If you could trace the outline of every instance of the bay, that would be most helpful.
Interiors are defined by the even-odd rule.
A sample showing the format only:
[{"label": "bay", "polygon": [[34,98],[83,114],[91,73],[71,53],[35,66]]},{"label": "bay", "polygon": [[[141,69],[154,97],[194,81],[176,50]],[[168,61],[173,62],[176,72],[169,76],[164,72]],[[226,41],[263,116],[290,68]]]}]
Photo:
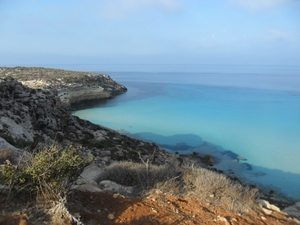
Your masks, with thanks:
[{"label": "bay", "polygon": [[[276,70],[272,68],[261,68],[250,73],[237,68],[209,72],[197,71],[190,72],[190,68],[186,68],[187,72],[171,72],[166,69],[158,68],[164,72],[115,72],[111,71],[107,72],[111,77],[128,88],[128,92],[93,107],[73,112],[73,114],[94,123],[103,125],[135,137],[156,142],[163,145],[176,145],[184,143],[189,148],[179,151],[183,153],[197,151],[204,155],[203,146],[209,146],[218,151],[207,152],[217,158],[215,167],[233,175],[240,179],[267,189],[282,192],[288,196],[300,200],[300,100],[299,89],[300,85],[298,69],[292,68]],[[232,151],[239,158],[229,157],[223,152]]]}]

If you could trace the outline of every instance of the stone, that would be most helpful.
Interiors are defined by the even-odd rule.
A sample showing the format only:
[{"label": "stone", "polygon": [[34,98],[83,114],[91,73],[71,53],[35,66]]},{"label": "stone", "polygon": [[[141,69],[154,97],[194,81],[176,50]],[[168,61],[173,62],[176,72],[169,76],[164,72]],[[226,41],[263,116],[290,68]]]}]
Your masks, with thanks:
[{"label": "stone", "polygon": [[74,185],[72,186],[71,189],[80,191],[85,192],[103,192],[103,190],[99,187],[92,184],[84,183],[86,184]]},{"label": "stone", "polygon": [[133,187],[124,186],[116,183],[112,181],[106,180],[104,180],[100,182],[99,185],[102,190],[108,192],[112,192],[128,194],[132,194],[133,192]]},{"label": "stone", "polygon": [[4,139],[1,136],[0,138],[0,163],[2,163],[6,160],[12,161],[13,162],[17,162],[23,157],[29,157],[30,155],[29,153],[23,150],[17,148],[10,144]]},{"label": "stone", "polygon": [[92,182],[90,181],[95,181],[96,183],[97,179],[99,179],[101,175],[104,171],[104,170],[93,164],[84,168],[83,172],[80,174],[79,178],[76,182],[77,184],[90,183]]},{"label": "stone", "polygon": [[217,221],[219,221],[223,222],[227,225],[231,225],[230,224],[226,218],[219,215],[217,217]]},{"label": "stone", "polygon": [[93,133],[95,138],[95,140],[100,141],[105,140],[105,135],[103,135],[103,133],[99,130],[98,130]]},{"label": "stone", "polygon": [[273,211],[265,208],[261,208],[263,212],[267,215],[271,215],[273,212]]},{"label": "stone", "polygon": [[8,127],[7,129],[11,135],[15,140],[20,139],[24,139],[32,142],[33,141],[33,137],[28,131],[25,127],[20,124],[17,124],[15,121],[8,117],[1,117],[0,119],[0,123],[3,124],[4,124]]},{"label": "stone", "polygon": [[294,205],[287,207],[284,209],[282,211],[287,213],[288,215],[296,218],[300,220],[300,202],[295,203]]},{"label": "stone", "polygon": [[108,214],[108,216],[107,216],[109,220],[113,220],[115,218],[114,214]]},{"label": "stone", "polygon": [[280,212],[280,208],[274,205],[269,203],[268,201],[261,199],[260,199],[256,202],[263,208],[268,209],[273,211]]}]

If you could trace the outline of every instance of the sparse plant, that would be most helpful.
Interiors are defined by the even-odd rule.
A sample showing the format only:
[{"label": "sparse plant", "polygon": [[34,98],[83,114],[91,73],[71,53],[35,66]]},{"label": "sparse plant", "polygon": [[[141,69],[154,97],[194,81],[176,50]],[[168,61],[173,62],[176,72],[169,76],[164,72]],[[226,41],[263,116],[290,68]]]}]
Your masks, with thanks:
[{"label": "sparse plant", "polygon": [[138,193],[143,195],[154,189],[158,189],[165,193],[191,197],[199,199],[204,202],[207,202],[221,208],[236,212],[242,212],[253,207],[256,199],[258,190],[242,185],[238,182],[231,180],[225,175],[207,169],[194,167],[193,165],[183,165],[182,167],[178,167],[168,164],[158,166],[152,164],[151,156],[145,160],[141,159],[142,163],[137,163],[125,161],[121,162],[116,162],[107,167],[106,170],[101,179],[108,179],[122,185],[130,186],[134,186]]},{"label": "sparse plant", "polygon": [[197,168],[192,165],[185,165],[182,171],[184,187],[184,191],[185,195],[186,195],[198,198],[202,200],[231,211],[241,212],[247,209],[252,207],[257,196],[258,189],[256,189],[244,186],[238,182],[232,180],[225,175],[207,169],[201,168]]},{"label": "sparse plant", "polygon": [[[172,186],[175,188],[176,177],[178,176],[179,170],[174,167],[170,165],[151,165],[151,167],[148,167],[141,163],[138,163],[126,161],[116,162],[107,167],[104,173],[100,179],[107,179],[115,182],[122,185],[135,187],[136,191],[140,194],[156,188],[162,189],[167,192],[172,189],[167,183],[173,181]],[[175,192],[174,190],[171,192]]]},{"label": "sparse plant", "polygon": [[57,201],[66,195],[72,183],[76,180],[83,169],[90,161],[91,159],[86,158],[75,148],[71,146],[64,148],[57,145],[53,145],[49,146],[45,146],[40,149],[35,150],[30,156],[24,157],[19,163],[15,165],[8,161],[1,165],[0,178],[1,183],[9,186],[11,191],[12,189],[17,194],[22,193],[26,193],[36,197],[38,201]]}]

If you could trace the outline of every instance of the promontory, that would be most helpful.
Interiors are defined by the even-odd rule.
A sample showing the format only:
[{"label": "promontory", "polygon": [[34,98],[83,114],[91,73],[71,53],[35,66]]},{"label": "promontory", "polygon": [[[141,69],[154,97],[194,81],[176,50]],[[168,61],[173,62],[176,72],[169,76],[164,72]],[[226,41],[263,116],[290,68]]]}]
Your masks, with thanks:
[{"label": "promontory", "polygon": [[34,89],[40,89],[47,90],[51,92],[56,91],[61,101],[64,105],[69,106],[75,103],[79,103],[84,101],[111,98],[119,94],[126,92],[127,90],[125,86],[119,84],[112,79],[108,75],[90,72],[84,72],[45,68],[39,67],[0,67],[0,79],[14,78],[24,85]]}]

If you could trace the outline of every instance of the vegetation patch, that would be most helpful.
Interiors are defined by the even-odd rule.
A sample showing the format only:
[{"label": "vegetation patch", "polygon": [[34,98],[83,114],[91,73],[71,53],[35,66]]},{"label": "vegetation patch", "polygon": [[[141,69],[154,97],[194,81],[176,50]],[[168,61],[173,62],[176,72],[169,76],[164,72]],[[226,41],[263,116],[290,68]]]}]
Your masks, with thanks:
[{"label": "vegetation patch", "polygon": [[6,161],[5,164],[1,165],[0,178],[0,184],[8,185],[10,189],[10,197],[21,194],[27,194],[34,197],[38,200],[47,201],[57,201],[66,195],[74,181],[76,180],[84,168],[92,159],[86,158],[76,149],[71,146],[64,148],[57,145],[52,145],[50,146],[45,146],[39,149],[37,149],[29,156],[24,156],[19,164],[13,164],[9,161]]},{"label": "vegetation patch", "polygon": [[154,189],[158,189],[163,192],[168,194],[177,195],[181,197],[192,197],[223,209],[235,212],[244,212],[256,206],[255,201],[258,196],[258,189],[253,188],[241,185],[239,182],[230,180],[226,175],[202,168],[197,168],[192,165],[184,165],[181,167],[177,167],[170,164],[161,165],[159,166],[150,164],[150,161],[142,161],[142,163],[137,163],[126,161],[121,162],[116,162],[107,167],[101,179],[107,179],[126,186],[134,186],[137,194],[144,195],[150,192]]}]

